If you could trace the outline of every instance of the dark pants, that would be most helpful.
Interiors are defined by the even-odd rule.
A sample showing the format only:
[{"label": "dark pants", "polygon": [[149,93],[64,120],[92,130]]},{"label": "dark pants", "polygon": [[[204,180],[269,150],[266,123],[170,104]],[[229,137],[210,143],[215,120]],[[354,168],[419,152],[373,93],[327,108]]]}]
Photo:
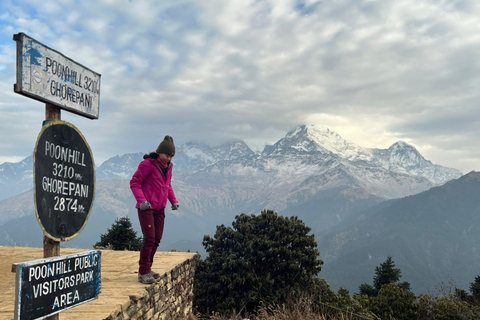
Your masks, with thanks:
[{"label": "dark pants", "polygon": [[142,275],[151,272],[151,267],[153,263],[153,259],[163,235],[165,214],[165,209],[159,210],[144,210],[142,211],[138,209],[138,214],[143,236],[143,245],[140,252],[139,269],[139,274]]}]

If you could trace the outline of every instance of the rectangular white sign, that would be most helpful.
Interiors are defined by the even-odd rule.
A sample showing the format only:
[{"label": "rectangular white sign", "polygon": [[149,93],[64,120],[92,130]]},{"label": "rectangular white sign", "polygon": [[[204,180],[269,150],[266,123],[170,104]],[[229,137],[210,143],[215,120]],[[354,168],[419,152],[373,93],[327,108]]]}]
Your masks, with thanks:
[{"label": "rectangular white sign", "polygon": [[93,119],[98,119],[99,115],[100,89],[100,83],[101,75],[81,65],[65,56],[57,51],[50,48],[23,33],[14,34],[14,39],[17,43],[17,82],[14,87],[15,92],[59,107],[62,109]]}]

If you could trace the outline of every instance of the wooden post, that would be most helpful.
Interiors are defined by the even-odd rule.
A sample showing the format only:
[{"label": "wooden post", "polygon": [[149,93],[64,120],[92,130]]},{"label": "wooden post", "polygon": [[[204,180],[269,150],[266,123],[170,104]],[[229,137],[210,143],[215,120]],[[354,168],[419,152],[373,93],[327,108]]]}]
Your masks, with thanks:
[{"label": "wooden post", "polygon": [[[60,242],[51,239],[44,234],[43,239],[43,244],[44,258],[54,257],[56,256],[60,256]],[[53,105],[47,103],[45,110],[45,117],[46,121],[51,120],[61,120],[61,109]],[[48,320],[59,320],[59,314],[56,314],[46,318]]]},{"label": "wooden post", "polygon": [[60,108],[48,103],[46,104],[46,108],[45,119],[48,120],[52,120],[54,119],[61,120],[61,110]]}]

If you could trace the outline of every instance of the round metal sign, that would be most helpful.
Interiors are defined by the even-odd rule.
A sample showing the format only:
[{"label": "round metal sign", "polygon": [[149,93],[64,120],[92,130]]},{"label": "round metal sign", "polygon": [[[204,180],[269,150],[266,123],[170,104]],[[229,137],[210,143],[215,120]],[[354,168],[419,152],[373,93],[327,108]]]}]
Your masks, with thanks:
[{"label": "round metal sign", "polygon": [[37,219],[45,234],[50,238],[57,241],[67,241],[77,236],[84,228],[88,219],[93,203],[95,188],[95,166],[90,148],[81,132],[73,125],[63,121],[55,120],[44,125],[38,137],[34,153],[34,192],[35,206]]}]

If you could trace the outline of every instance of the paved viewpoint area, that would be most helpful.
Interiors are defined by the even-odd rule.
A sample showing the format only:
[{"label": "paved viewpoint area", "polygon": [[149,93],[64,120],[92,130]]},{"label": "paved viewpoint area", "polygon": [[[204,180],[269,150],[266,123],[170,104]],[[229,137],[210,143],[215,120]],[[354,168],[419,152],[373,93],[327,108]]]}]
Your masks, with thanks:
[{"label": "paved viewpoint area", "polygon": [[[129,301],[129,297],[145,290],[146,285],[139,283],[137,277],[139,252],[102,250],[101,263],[101,292],[98,299],[75,307],[59,314],[61,320],[79,319],[86,320],[105,319],[120,306]],[[0,247],[0,320],[10,320],[14,318],[15,298],[15,275],[12,271],[12,264],[43,259],[43,248],[7,247]],[[167,252],[157,252],[153,267],[154,271],[164,274],[195,255],[195,253]],[[61,256],[93,250],[91,249],[79,249],[61,248],[60,252]]]}]

